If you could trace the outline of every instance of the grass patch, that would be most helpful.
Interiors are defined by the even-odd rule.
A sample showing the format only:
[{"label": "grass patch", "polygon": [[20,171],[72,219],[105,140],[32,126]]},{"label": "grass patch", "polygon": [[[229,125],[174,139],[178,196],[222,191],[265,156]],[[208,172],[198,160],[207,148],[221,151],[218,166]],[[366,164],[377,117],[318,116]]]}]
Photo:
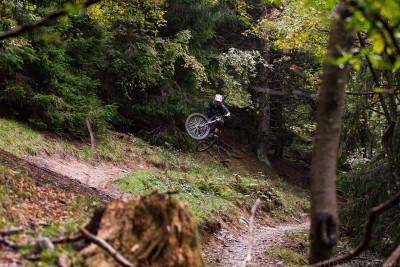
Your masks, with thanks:
[{"label": "grass patch", "polygon": [[21,123],[11,120],[0,118],[0,148],[13,154],[20,157],[37,155],[44,150],[48,154],[55,154],[57,153],[68,154],[85,159],[105,159],[115,161],[122,161],[134,156],[139,156],[144,154],[145,149],[150,146],[140,139],[130,135],[126,135],[109,132],[108,135],[104,135],[96,137],[95,149],[93,151],[89,140],[86,142],[68,142],[64,139],[54,136],[45,138],[42,134]]},{"label": "grass patch", "polygon": [[309,234],[308,230],[303,230],[303,231],[285,234],[284,238],[283,247],[276,247],[269,252],[268,256],[272,257],[276,261],[283,261],[284,266],[308,266],[309,244],[309,239],[308,241]]},{"label": "grass patch", "polygon": [[189,180],[192,176],[180,172],[172,171],[149,170],[147,171],[135,172],[124,176],[118,179],[115,183],[123,190],[135,194],[149,194],[155,191],[163,193],[164,192],[180,192],[175,197],[180,201],[181,201],[188,205],[196,219],[200,222],[205,221],[211,214],[220,212],[232,215],[234,214],[234,207],[229,201],[220,196],[219,192],[213,190],[209,191],[205,191],[205,187],[201,186],[205,183],[195,183]]},{"label": "grass patch", "polygon": [[278,261],[283,261],[283,266],[308,266],[306,260],[305,260],[303,255],[292,250],[287,248],[275,248],[268,254]]},{"label": "grass patch", "polygon": [[288,185],[282,181],[273,179],[263,172],[252,173],[240,166],[240,161],[233,164],[233,168],[225,168],[210,158],[202,158],[197,156],[200,154],[187,154],[183,155],[175,151],[156,148],[150,151],[148,159],[163,165],[165,170],[156,169],[130,173],[119,178],[115,182],[121,190],[135,194],[148,194],[156,191],[160,192],[177,191],[176,198],[189,206],[196,219],[200,223],[210,220],[215,216],[229,220],[234,220],[239,217],[240,209],[245,209],[249,210],[257,198],[262,199],[260,208],[264,211],[281,220],[301,217],[309,208],[306,194]]},{"label": "grass patch", "polygon": [[45,143],[44,138],[38,133],[28,128],[17,122],[10,120],[4,119],[0,119],[0,148],[1,148],[20,157],[26,155],[35,155],[39,150]]}]

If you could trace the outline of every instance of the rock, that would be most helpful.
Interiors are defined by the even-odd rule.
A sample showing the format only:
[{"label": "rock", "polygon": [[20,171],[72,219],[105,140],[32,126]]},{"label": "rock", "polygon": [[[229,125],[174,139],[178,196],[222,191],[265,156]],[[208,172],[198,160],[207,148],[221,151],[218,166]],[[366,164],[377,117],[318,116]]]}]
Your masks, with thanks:
[{"label": "rock", "polygon": [[67,267],[71,266],[71,263],[68,258],[68,257],[63,253],[59,255],[57,259],[57,266],[60,267]]},{"label": "rock", "polygon": [[39,238],[32,241],[32,252],[35,254],[39,254],[46,249],[51,250],[49,251],[54,251],[55,247],[54,245],[49,238],[45,237],[46,238]]}]

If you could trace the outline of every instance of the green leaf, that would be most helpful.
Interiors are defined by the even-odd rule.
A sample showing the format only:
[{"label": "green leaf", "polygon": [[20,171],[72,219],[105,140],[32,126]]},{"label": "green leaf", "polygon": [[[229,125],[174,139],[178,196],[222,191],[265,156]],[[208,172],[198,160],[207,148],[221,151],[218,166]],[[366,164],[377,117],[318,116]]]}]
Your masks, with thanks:
[{"label": "green leaf", "polygon": [[378,54],[381,54],[383,51],[385,47],[385,43],[383,39],[380,37],[376,38],[374,38],[373,47],[373,51]]},{"label": "green leaf", "polygon": [[398,55],[397,57],[393,67],[393,70],[396,71],[400,69],[400,58]]},{"label": "green leaf", "polygon": [[347,54],[337,59],[336,62],[337,65],[342,65],[347,63],[352,58],[352,54]]},{"label": "green leaf", "polygon": [[356,71],[359,71],[361,68],[361,64],[359,59],[355,58],[354,58],[350,60],[350,62],[353,66]]},{"label": "green leaf", "polygon": [[336,1],[334,0],[327,0],[326,2],[326,6],[328,9],[332,9],[335,5]]},{"label": "green leaf", "polygon": [[276,5],[280,5],[282,2],[282,0],[260,0],[261,5],[262,4],[271,3]]},{"label": "green leaf", "polygon": [[69,14],[75,15],[79,13],[79,11],[83,9],[83,4],[78,4],[66,3],[64,7],[65,12]]},{"label": "green leaf", "polygon": [[377,93],[383,93],[383,88],[377,87],[375,89],[374,87],[374,92]]}]

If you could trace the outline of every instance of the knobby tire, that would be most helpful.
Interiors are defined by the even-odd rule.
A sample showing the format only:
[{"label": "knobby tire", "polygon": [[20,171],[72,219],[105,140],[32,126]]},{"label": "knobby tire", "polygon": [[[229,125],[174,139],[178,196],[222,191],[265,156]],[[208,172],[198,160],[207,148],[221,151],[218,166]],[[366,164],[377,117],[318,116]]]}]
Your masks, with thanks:
[{"label": "knobby tire", "polygon": [[211,138],[213,139],[209,139],[200,141],[196,148],[196,149],[198,152],[202,152],[206,151],[212,147],[216,142],[216,138]]},{"label": "knobby tire", "polygon": [[191,115],[186,119],[185,123],[185,127],[188,134],[193,138],[197,140],[201,140],[207,137],[210,131],[211,130],[210,125],[206,125],[203,127],[197,127],[200,125],[204,124],[208,122],[208,118],[204,115],[200,113],[195,113]]}]

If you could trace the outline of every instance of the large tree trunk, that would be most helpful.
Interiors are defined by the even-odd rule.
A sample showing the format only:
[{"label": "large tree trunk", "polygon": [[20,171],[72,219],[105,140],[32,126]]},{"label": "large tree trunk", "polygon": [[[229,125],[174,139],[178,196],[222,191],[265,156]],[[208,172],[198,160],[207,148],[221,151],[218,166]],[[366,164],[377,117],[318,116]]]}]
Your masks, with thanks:
[{"label": "large tree trunk", "polygon": [[310,240],[311,244],[310,263],[313,263],[330,258],[335,251],[338,235],[338,223],[336,189],[336,164],[341,122],[342,108],[344,100],[344,95],[346,80],[349,70],[346,66],[337,66],[334,62],[343,55],[342,52],[347,52],[351,49],[353,42],[353,31],[345,27],[344,22],[351,14],[348,5],[342,0],[336,10],[338,16],[332,25],[331,34],[328,46],[327,59],[324,69],[321,88],[319,94],[317,113],[317,125],[313,155],[311,173],[311,227]]}]

